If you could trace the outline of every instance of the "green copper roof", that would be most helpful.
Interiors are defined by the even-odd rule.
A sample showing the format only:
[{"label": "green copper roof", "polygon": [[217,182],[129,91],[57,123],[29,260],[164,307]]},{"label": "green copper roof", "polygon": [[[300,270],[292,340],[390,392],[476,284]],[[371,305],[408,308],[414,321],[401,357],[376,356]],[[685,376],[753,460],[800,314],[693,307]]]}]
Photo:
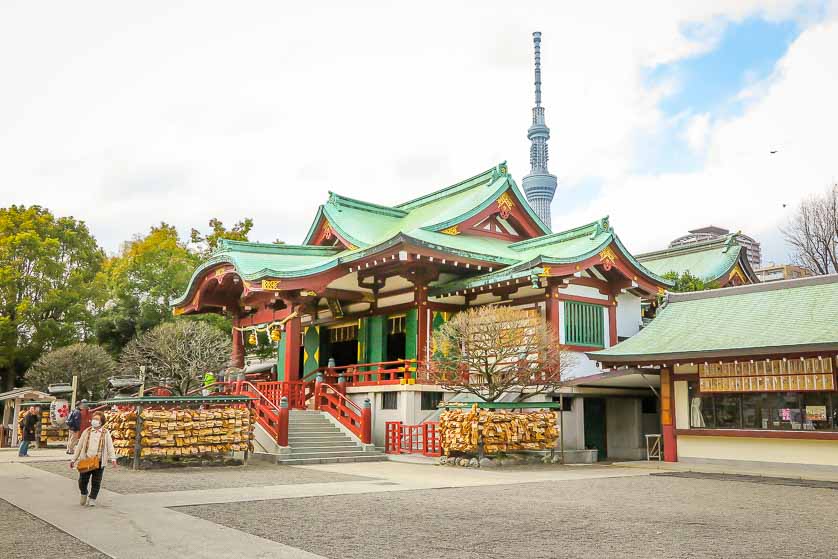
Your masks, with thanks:
[{"label": "green copper roof", "polygon": [[838,350],[838,274],[689,293],[669,294],[666,303],[649,325],[634,336],[610,348],[587,354],[593,359],[606,363],[633,363],[640,364],[672,360],[707,359],[753,355],[765,355],[799,351]]},{"label": "green copper roof", "polygon": [[310,242],[322,217],[326,217],[334,229],[351,244],[360,247],[375,245],[401,232],[415,237],[417,230],[438,231],[463,221],[485,209],[503,192],[509,190],[516,199],[518,203],[544,233],[550,233],[548,229],[533,212],[515,183],[505,170],[505,163],[456,184],[394,207],[381,206],[330,193],[329,200],[319,210],[303,244]]},{"label": "green copper roof", "polygon": [[[303,245],[281,245],[228,241],[223,241],[214,254],[195,271],[186,293],[172,304],[181,305],[195,287],[197,279],[210,268],[222,264],[232,264],[245,280],[256,280],[267,277],[278,278],[295,278],[318,273],[342,264],[347,264],[404,242],[436,250],[457,257],[484,262],[476,269],[483,274],[496,272],[500,268],[510,267],[509,273],[526,275],[542,263],[557,264],[577,262],[596,254],[613,241],[639,269],[644,270],[622,246],[605,218],[580,227],[552,234],[534,214],[503,163],[464,181],[394,207],[378,205],[331,193],[327,202],[320,207]],[[509,192],[517,205],[531,217],[533,222],[544,234],[534,239],[513,243],[493,237],[468,234],[449,235],[440,231],[475,216],[490,205],[504,192]],[[306,244],[313,238],[323,218],[327,219],[335,232],[354,247],[345,251],[340,247],[319,247]],[[648,276],[664,284],[670,283],[647,271]]]},{"label": "green copper roof", "polygon": [[745,257],[744,248],[736,242],[734,234],[715,239],[638,255],[637,260],[650,270],[659,275],[675,272],[680,275],[686,271],[706,282],[721,280],[739,262],[744,272],[752,282],[758,281]]}]

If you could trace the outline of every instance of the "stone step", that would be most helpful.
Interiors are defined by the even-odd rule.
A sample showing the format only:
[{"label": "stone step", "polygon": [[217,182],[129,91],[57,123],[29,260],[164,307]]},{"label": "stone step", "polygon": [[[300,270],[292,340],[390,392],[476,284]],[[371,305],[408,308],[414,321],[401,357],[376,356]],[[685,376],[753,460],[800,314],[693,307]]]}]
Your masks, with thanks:
[{"label": "stone step", "polygon": [[277,461],[277,464],[290,466],[295,465],[308,465],[321,464],[340,463],[369,462],[384,461],[388,459],[386,455],[370,454],[362,454],[355,456],[324,458],[284,458]]},{"label": "stone step", "polygon": [[294,449],[292,446],[291,456],[295,458],[327,458],[332,457],[353,456],[359,454],[363,454],[366,452],[360,447],[355,447],[348,450],[334,451],[325,451],[309,452],[309,449]]},{"label": "stone step", "polygon": [[306,432],[293,434],[289,433],[289,441],[299,441],[332,439],[353,440],[353,439],[344,433],[340,432],[334,432],[331,431],[327,432]]},{"label": "stone step", "polygon": [[357,445],[351,444],[345,444],[341,446],[327,446],[305,447],[292,446],[291,455],[296,457],[303,454],[308,455],[340,455],[346,453],[353,454],[359,452],[363,452],[363,448]]},{"label": "stone step", "polygon": [[350,446],[357,447],[357,443],[347,438],[342,438],[340,439],[318,439],[307,441],[289,441],[289,445],[294,449],[301,448],[308,449],[313,448],[336,447],[346,447]]},{"label": "stone step", "polygon": [[328,432],[326,431],[341,432],[338,428],[332,424],[303,425],[289,425],[289,433],[304,432]]}]

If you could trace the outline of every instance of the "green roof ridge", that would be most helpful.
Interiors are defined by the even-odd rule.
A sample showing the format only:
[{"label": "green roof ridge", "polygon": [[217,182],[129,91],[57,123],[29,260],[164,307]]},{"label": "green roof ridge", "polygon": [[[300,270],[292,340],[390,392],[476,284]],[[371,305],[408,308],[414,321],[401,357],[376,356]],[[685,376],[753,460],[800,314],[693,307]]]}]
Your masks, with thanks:
[{"label": "green roof ridge", "polygon": [[395,208],[409,211],[433,202],[441,198],[444,198],[478,186],[492,180],[495,171],[497,167],[493,167],[474,176],[457,183],[397,205],[396,204]]},{"label": "green roof ridge", "polygon": [[405,217],[409,212],[391,207],[367,202],[360,200],[340,195],[329,190],[329,198],[328,203],[337,206],[343,206],[385,215],[392,217],[399,218]]},{"label": "green roof ridge", "polygon": [[588,235],[592,235],[609,230],[608,216],[587,224],[571,229],[513,243],[509,245],[509,248],[519,252],[558,242],[574,239]]},{"label": "green roof ridge", "polygon": [[272,243],[262,243],[256,242],[221,239],[218,244],[218,248],[214,252],[214,254],[222,253],[229,250],[233,250],[241,252],[260,253],[289,254],[320,256],[329,256],[344,250],[339,247],[304,245],[296,245]]}]

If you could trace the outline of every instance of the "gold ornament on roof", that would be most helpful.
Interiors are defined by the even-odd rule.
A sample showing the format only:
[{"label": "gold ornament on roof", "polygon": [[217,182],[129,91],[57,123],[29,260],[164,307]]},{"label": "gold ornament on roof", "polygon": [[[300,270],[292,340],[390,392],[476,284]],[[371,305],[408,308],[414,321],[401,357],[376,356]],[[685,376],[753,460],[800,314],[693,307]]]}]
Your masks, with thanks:
[{"label": "gold ornament on roof", "polygon": [[459,235],[460,233],[459,228],[458,230],[458,225],[455,225],[441,230],[440,232],[444,234],[451,235]]},{"label": "gold ornament on roof", "polygon": [[748,283],[747,279],[744,274],[739,265],[737,264],[735,268],[731,271],[728,278],[728,282],[732,283],[737,277],[741,283],[744,284]]},{"label": "gold ornament on roof", "polygon": [[263,279],[261,282],[261,289],[266,290],[278,290],[281,280],[272,280]]},{"label": "gold ornament on roof", "polygon": [[327,240],[329,240],[332,238],[333,232],[332,228],[329,222],[325,221],[323,228],[323,238]]},{"label": "gold ornament on roof", "polygon": [[510,216],[511,211],[516,205],[507,191],[502,194],[497,200],[496,203],[500,212],[501,218],[506,219]]},{"label": "gold ornament on roof", "polygon": [[549,266],[545,266],[542,268],[542,272],[537,276],[542,277],[546,277],[550,276],[551,272],[551,267]]},{"label": "gold ornament on roof", "polygon": [[617,257],[614,251],[610,245],[603,250],[599,254],[601,263],[603,263],[604,268],[607,272],[612,268],[617,259]]},{"label": "gold ornament on roof", "polygon": [[251,345],[256,345],[257,343],[257,337],[255,332],[251,332],[251,333],[248,338],[248,343]]}]

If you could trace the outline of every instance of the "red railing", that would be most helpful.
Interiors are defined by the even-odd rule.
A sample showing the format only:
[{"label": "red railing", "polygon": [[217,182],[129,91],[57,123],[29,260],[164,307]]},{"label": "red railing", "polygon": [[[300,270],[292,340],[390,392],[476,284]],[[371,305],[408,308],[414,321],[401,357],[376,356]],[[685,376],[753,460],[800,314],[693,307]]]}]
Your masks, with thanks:
[{"label": "red railing", "polygon": [[328,367],[322,367],[307,374],[304,379],[313,380],[318,373],[322,373],[327,383],[336,384],[341,376],[348,386],[358,386],[425,383],[426,381],[418,371],[418,363],[414,358],[390,361]]},{"label": "red railing", "polygon": [[315,390],[315,409],[328,412],[360,439],[363,444],[371,444],[372,440],[371,433],[371,409],[367,406],[362,407],[346,397],[337,388],[325,383],[317,383]]},{"label": "red railing", "polygon": [[287,397],[289,408],[294,409],[306,409],[306,401],[312,396],[308,385],[314,383],[309,383],[302,381],[274,381],[272,382],[257,382],[253,384],[261,393],[275,404],[279,406],[282,396]]},{"label": "red railing", "polygon": [[281,401],[277,403],[250,382],[244,381],[240,382],[224,383],[232,385],[232,393],[251,396],[256,400],[255,408],[258,422],[272,438],[276,441],[279,446],[288,446],[288,430],[289,408],[281,406]]},{"label": "red railing", "polygon": [[442,456],[439,422],[426,422],[416,425],[406,425],[394,421],[385,423],[385,452],[389,454],[399,454],[403,453],[416,454],[420,453],[426,456]]}]

